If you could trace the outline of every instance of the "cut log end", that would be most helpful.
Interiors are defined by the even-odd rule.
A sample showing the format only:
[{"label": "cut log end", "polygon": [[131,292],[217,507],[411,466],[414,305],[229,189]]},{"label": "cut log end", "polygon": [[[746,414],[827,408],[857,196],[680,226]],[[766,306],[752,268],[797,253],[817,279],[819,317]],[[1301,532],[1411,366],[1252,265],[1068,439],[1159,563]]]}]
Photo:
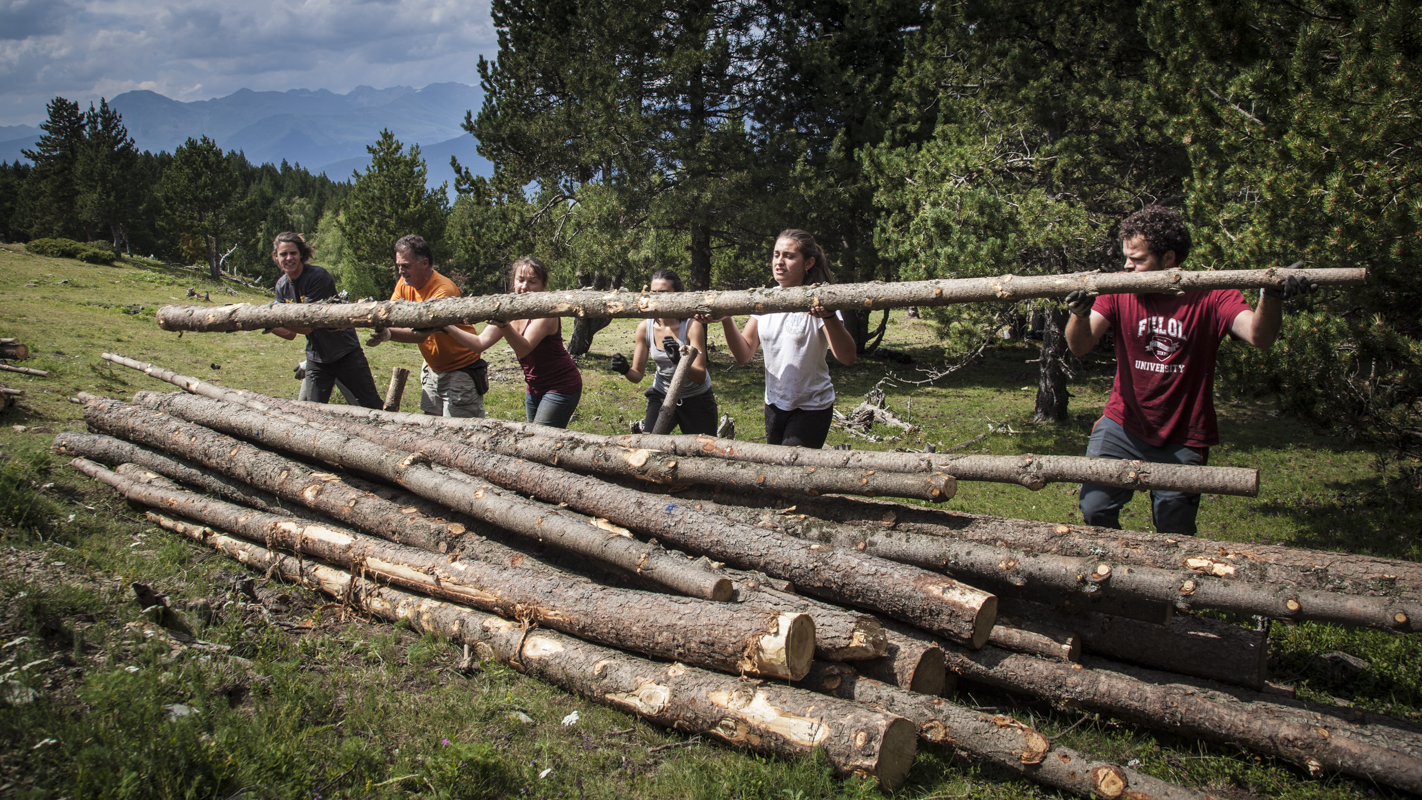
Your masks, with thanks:
[{"label": "cut log end", "polygon": [[879,758],[874,774],[882,788],[892,791],[901,785],[914,761],[917,748],[917,733],[915,725],[904,718],[898,718],[885,728],[879,747]]},{"label": "cut log end", "polygon": [[982,602],[975,617],[970,645],[974,649],[979,649],[987,642],[991,635],[997,616],[998,598],[994,595],[988,595]]},{"label": "cut log end", "polygon": [[913,671],[907,688],[911,691],[932,696],[942,695],[947,687],[947,673],[944,654],[942,650],[935,647],[924,651]]},{"label": "cut log end", "polygon": [[785,613],[778,615],[775,632],[761,636],[756,643],[746,671],[754,674],[791,680],[800,680],[808,673],[814,657],[815,640],[814,623],[811,615],[800,613]]},{"label": "cut log end", "polygon": [[708,585],[707,592],[704,598],[719,602],[725,602],[730,601],[734,593],[734,583],[728,578],[721,578],[711,581]]}]

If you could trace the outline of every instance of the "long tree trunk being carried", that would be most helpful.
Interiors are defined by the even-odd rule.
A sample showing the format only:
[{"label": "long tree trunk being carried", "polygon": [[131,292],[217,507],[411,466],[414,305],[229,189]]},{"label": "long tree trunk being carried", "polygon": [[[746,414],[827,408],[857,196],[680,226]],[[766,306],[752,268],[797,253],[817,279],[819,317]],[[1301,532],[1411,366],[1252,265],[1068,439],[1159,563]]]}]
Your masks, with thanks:
[{"label": "long tree trunk being carried", "polygon": [[996,612],[996,597],[941,575],[876,558],[854,551],[814,544],[703,514],[694,507],[653,497],[554,468],[508,458],[434,439],[378,429],[357,422],[335,419],[319,426],[302,419],[298,425],[260,412],[194,396],[139,394],[136,401],[245,438],[258,438],[277,447],[376,474],[465,513],[481,498],[446,494],[435,497],[430,488],[440,479],[404,448],[419,449],[420,456],[522,493],[544,498],[656,537],[660,541],[728,563],[792,581],[798,589],[875,610],[975,647],[987,640]]},{"label": "long tree trunk being carried", "polygon": [[286,516],[257,511],[183,490],[160,476],[135,468],[136,476],[115,473],[84,459],[73,459],[72,467],[119,490],[126,498],[273,546],[281,547],[430,596],[475,607],[523,622],[545,626],[586,640],[658,658],[678,660],[703,668],[797,680],[808,671],[814,648],[814,625],[808,615],[681,597],[607,587],[566,576],[449,557],[416,548],[388,543],[342,529]]},{"label": "long tree trunk being carried", "polygon": [[695,347],[683,346],[680,349],[680,358],[677,363],[651,433],[655,435],[665,435],[672,429],[675,420],[676,410],[690,370],[691,364],[700,353]]},{"label": "long tree trunk being carried", "polygon": [[1166,270],[1143,273],[1079,273],[1059,275],[994,277],[891,283],[837,284],[721,292],[648,293],[581,291],[560,291],[451,298],[421,303],[391,301],[342,304],[239,304],[215,307],[166,306],[158,310],[158,324],[165,330],[212,332],[262,329],[280,326],[306,328],[392,327],[425,329],[457,324],[566,316],[628,318],[686,318],[703,314],[715,317],[828,310],[939,306],[977,302],[1010,302],[1037,298],[1064,297],[1076,289],[1098,294],[1145,293],[1179,294],[1190,291],[1282,285],[1288,277],[1297,276],[1316,285],[1342,286],[1361,285],[1366,281],[1366,269],[1269,269],[1259,270],[1199,271]]},{"label": "long tree trunk being carried", "polygon": [[[436,473],[413,456],[338,436],[337,451],[345,445],[347,459],[329,458],[332,463],[361,464],[363,470],[408,487],[416,493],[516,533],[546,541],[590,558],[610,562],[688,595],[721,600],[730,596],[731,582],[655,545],[644,544],[617,530],[606,530],[572,515],[471,482]],[[386,501],[359,491],[348,497],[337,476],[313,472],[274,455],[201,426],[180,421],[158,411],[82,394],[87,423],[135,442],[170,451],[182,447],[182,455],[217,470],[239,470],[241,474],[226,473],[283,497],[294,488],[297,497],[316,499],[339,497],[339,501],[317,509],[358,526],[367,515],[396,530],[405,530],[404,513]],[[456,531],[429,531],[423,540],[400,541],[414,546],[443,551],[455,544],[465,549],[495,547],[494,543],[473,539],[467,542],[450,542],[447,537],[464,534],[463,525]],[[275,426],[277,420],[221,403],[215,413],[251,413]],[[211,404],[218,401],[176,395],[180,398]],[[350,504],[347,512],[340,512],[340,503]]]},{"label": "long tree trunk being carried", "polygon": [[1040,784],[1094,798],[1128,798],[1132,800],[1214,800],[1210,794],[1162,781],[1125,766],[1099,760],[1086,754],[1058,745],[1034,729],[1010,717],[976,711],[944,699],[908,691],[855,674],[851,666],[817,661],[801,686],[847,700],[854,700],[904,717],[916,725],[921,738],[931,742],[948,744],[974,757],[1020,775]]},{"label": "long tree trunk being carried", "polygon": [[[679,456],[701,456],[774,465],[822,469],[839,468],[878,473],[887,472],[924,473],[935,483],[945,476],[966,480],[1014,483],[1036,491],[1053,482],[1085,483],[1141,490],[1168,490],[1257,497],[1259,471],[1247,468],[1192,466],[1070,456],[1021,456],[943,455],[865,451],[820,450],[723,439],[702,435],[661,436],[643,435],[603,436],[525,423],[485,418],[458,418],[373,410],[360,407],[306,403],[227,389],[146,363],[107,353],[102,357],[173,384],[195,394],[246,404],[261,409],[306,407],[326,414],[352,416],[404,424],[492,431],[504,429],[553,438],[560,443],[575,440],[594,444],[660,451]],[[891,491],[872,490],[861,494],[894,495]],[[823,490],[844,493],[840,488]]]},{"label": "long tree trunk being carried", "polygon": [[707,735],[751,751],[803,757],[820,747],[837,773],[875,777],[887,790],[899,786],[917,753],[913,724],[897,716],[852,703],[790,687],[753,682],[677,664],[659,664],[550,631],[529,630],[513,622],[353,578],[350,573],[285,556],[202,527],[150,514],[156,524],[191,537],[259,571],[273,570],[392,622],[407,620],[416,630],[436,633],[470,646],[516,669],[592,701],[630,712],[661,726]]}]

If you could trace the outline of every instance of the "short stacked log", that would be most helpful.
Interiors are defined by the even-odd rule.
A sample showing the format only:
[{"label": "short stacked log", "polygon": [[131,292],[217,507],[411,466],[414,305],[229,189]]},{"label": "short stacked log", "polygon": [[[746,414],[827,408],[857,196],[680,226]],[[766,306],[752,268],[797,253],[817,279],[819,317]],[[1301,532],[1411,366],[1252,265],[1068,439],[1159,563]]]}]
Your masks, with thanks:
[{"label": "short stacked log", "polygon": [[182,386],[189,394],[140,393],[132,403],[82,395],[90,434],[61,434],[54,443],[79,469],[149,509],[152,521],[261,570],[300,581],[380,617],[443,633],[527,673],[655,722],[761,752],[798,753],[821,747],[840,773],[873,776],[890,789],[904,779],[919,739],[950,743],[961,752],[1055,788],[1087,796],[1177,798],[1210,796],[1064,747],[1014,719],[969,709],[946,698],[960,681],[1106,713],[1142,727],[1238,745],[1291,762],[1312,774],[1340,773],[1422,793],[1422,736],[1402,721],[1306,706],[1266,683],[1267,622],[1249,629],[1182,612],[1214,608],[1263,619],[1316,620],[1413,634],[1422,620],[1422,566],[1405,562],[963,515],[874,496],[943,500],[966,478],[949,459],[882,455],[871,469],[862,454],[821,455],[692,437],[600,437],[488,420],[447,420],[306,404],[226,389],[115,356],[110,358]]}]

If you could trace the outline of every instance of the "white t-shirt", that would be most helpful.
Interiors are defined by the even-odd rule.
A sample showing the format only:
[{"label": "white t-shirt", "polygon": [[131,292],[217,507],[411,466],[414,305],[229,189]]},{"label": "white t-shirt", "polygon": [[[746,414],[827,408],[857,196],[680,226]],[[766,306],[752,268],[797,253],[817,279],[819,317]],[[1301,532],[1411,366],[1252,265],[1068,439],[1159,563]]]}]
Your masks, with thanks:
[{"label": "white t-shirt", "polygon": [[823,410],[834,406],[835,395],[828,371],[827,355],[829,346],[823,320],[804,312],[753,315],[764,354],[765,382],[765,402],[782,410]]}]

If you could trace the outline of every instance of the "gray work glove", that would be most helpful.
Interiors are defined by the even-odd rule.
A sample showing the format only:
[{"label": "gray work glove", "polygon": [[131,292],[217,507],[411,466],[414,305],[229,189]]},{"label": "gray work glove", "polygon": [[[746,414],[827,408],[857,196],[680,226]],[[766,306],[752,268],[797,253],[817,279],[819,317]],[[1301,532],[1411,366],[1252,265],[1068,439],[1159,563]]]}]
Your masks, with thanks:
[{"label": "gray work glove", "polygon": [[1089,319],[1093,309],[1096,296],[1085,290],[1075,290],[1067,295],[1065,299],[1071,313],[1084,319]]},{"label": "gray work glove", "polygon": [[[1310,282],[1305,276],[1291,275],[1285,280],[1281,286],[1274,286],[1264,287],[1261,291],[1261,295],[1281,300],[1288,300],[1300,296],[1306,295],[1317,289],[1317,285]],[[1297,269],[1304,266],[1305,262],[1297,262],[1286,269]]]},{"label": "gray work glove", "polygon": [[382,343],[390,340],[391,336],[389,329],[378,327],[373,330],[372,334],[366,341],[366,347],[376,347]]},{"label": "gray work glove", "polygon": [[630,364],[624,355],[620,353],[615,353],[611,358],[610,362],[613,370],[618,373],[625,376],[630,370]]},{"label": "gray work glove", "polygon": [[678,364],[681,356],[680,347],[675,338],[671,336],[665,336],[663,342],[663,348],[673,365]]}]

